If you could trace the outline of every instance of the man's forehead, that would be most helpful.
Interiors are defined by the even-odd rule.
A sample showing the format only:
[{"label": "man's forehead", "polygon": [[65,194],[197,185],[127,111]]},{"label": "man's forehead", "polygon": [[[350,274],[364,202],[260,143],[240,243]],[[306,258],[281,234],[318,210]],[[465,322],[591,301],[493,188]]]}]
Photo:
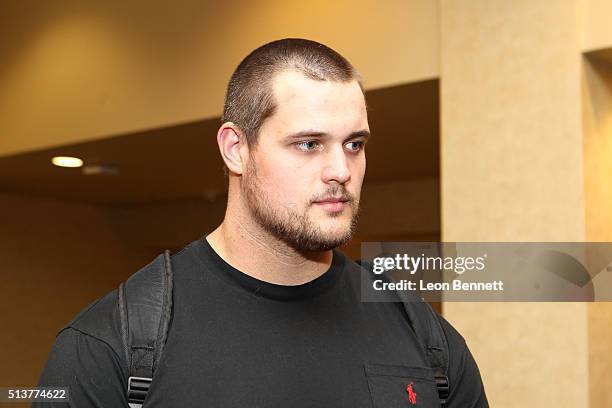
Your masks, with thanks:
[{"label": "man's forehead", "polygon": [[281,72],[274,77],[272,87],[274,102],[276,106],[274,116],[280,116],[292,122],[306,121],[331,115],[336,115],[346,120],[358,122],[354,125],[363,127],[365,121],[367,125],[367,115],[364,96],[359,83],[355,80],[343,82],[311,79],[300,72],[291,70]]},{"label": "man's forehead", "polygon": [[310,78],[298,70],[294,69],[285,69],[275,74],[272,78],[272,91],[274,96],[278,98],[283,98],[308,95],[313,92],[332,92],[340,88],[353,90],[362,95],[362,92],[358,82],[356,79],[348,81],[322,80],[314,79]]}]

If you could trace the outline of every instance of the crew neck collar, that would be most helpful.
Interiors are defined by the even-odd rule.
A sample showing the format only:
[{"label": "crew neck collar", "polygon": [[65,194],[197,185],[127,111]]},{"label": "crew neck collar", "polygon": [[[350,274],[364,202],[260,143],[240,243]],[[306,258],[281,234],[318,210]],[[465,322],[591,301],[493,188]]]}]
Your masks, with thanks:
[{"label": "crew neck collar", "polygon": [[291,286],[282,285],[266,282],[255,278],[235,268],[224,260],[211,246],[206,237],[201,237],[199,242],[207,257],[211,261],[215,267],[209,272],[214,273],[227,282],[258,296],[278,300],[296,300],[318,296],[334,285],[344,266],[345,260],[343,254],[335,249],[333,251],[333,255],[331,264],[327,271],[313,280],[303,284]]}]

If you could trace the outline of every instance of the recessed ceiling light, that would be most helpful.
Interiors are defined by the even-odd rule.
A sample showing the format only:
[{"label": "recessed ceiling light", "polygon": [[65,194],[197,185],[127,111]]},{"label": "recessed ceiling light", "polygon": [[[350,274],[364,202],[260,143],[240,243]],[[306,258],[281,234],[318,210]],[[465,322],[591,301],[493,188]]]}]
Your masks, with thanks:
[{"label": "recessed ceiling light", "polygon": [[83,166],[83,160],[79,159],[81,158],[66,156],[57,156],[52,158],[52,163],[57,166],[62,167],[77,168]]}]

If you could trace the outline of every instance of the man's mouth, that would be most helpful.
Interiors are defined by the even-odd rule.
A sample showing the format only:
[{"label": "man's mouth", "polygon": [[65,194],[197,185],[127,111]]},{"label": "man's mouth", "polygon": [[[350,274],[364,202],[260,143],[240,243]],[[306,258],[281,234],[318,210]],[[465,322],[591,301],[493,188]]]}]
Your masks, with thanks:
[{"label": "man's mouth", "polygon": [[348,198],[340,197],[336,198],[332,197],[333,198],[328,198],[321,200],[315,202],[315,204],[320,205],[324,209],[331,212],[339,212],[343,211],[348,202]]}]

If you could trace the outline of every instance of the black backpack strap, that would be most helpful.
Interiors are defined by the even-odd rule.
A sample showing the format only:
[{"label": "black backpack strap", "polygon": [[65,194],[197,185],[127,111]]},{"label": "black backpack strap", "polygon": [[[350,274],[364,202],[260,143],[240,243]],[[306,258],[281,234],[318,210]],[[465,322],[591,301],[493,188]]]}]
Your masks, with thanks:
[{"label": "black backpack strap", "polygon": [[121,323],[121,329],[125,355],[128,366],[128,382],[127,387],[128,401],[130,408],[140,408],[145,400],[156,369],[162,355],[167,336],[172,307],[172,271],[169,251],[165,251],[150,263],[131,276],[126,282],[121,284],[118,291],[118,304]]},{"label": "black backpack strap", "polygon": [[430,366],[433,370],[439,397],[441,405],[445,404],[450,392],[450,385],[448,375],[449,353],[448,343],[440,321],[434,309],[426,302],[420,299],[410,300],[400,294],[404,308],[408,316],[412,326],[418,338],[425,350]]}]

